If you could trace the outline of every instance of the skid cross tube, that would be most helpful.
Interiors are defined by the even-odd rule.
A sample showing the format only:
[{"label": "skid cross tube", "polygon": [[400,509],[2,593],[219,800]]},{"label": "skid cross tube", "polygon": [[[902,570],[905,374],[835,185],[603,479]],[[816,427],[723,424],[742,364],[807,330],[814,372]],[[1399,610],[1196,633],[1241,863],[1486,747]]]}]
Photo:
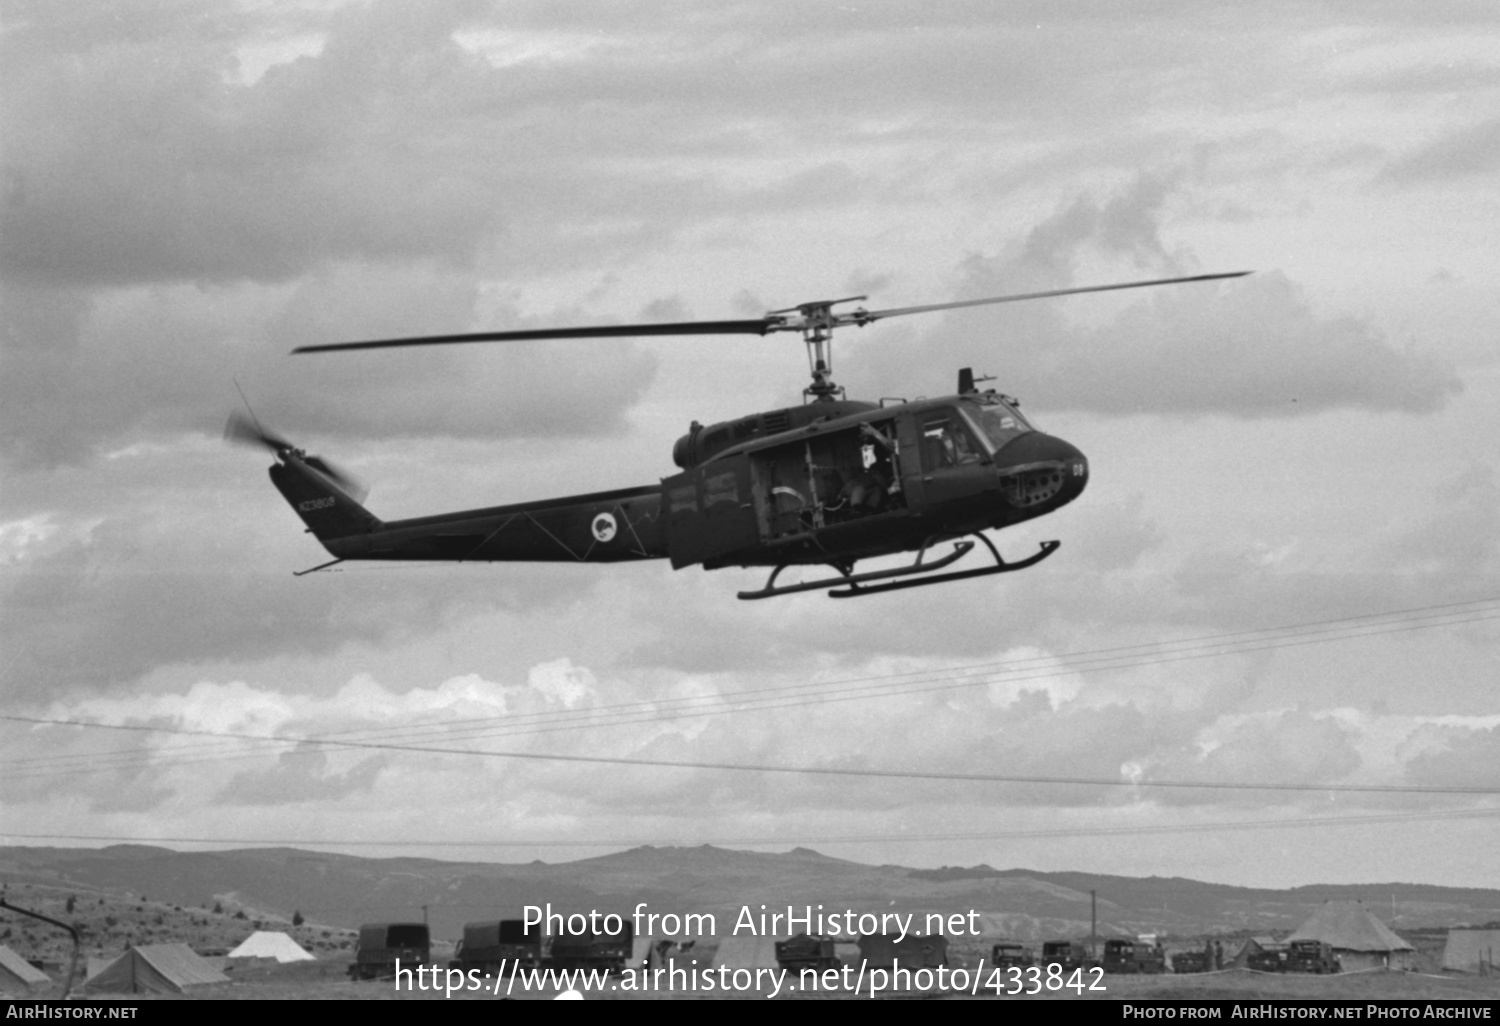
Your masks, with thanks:
[{"label": "skid cross tube", "polygon": [[[828,591],[829,597],[840,598],[858,597],[882,592],[922,586],[1020,570],[1034,565],[1047,557],[1060,546],[1060,542],[1054,540],[1041,543],[1039,551],[1026,559],[1008,564],[1002,559],[992,543],[980,533],[975,535],[985,543],[995,557],[998,565],[910,580],[888,582],[866,587],[861,585],[861,577],[850,578],[849,588]],[[937,569],[939,564],[934,564],[930,569]]]},{"label": "skid cross tube", "polygon": [[[852,588],[867,580],[888,580],[892,577],[905,577],[915,573],[928,573],[933,570],[941,570],[969,553],[974,547],[974,541],[957,541],[952,552],[932,562],[922,562],[922,556],[927,556],[927,550],[946,538],[933,537],[924,542],[915,559],[909,564],[889,570],[869,570],[864,573],[850,573],[854,564],[839,565],[832,561],[830,565],[842,576],[811,580],[790,585],[775,586],[775,579],[793,562],[784,562],[772,571],[764,586],[757,591],[740,591],[739,598],[770,598],[774,595],[789,595],[801,591],[817,591],[837,585],[848,585]],[[989,545],[992,552],[995,548],[981,533],[980,540]]]},{"label": "skid cross tube", "polygon": [[852,586],[862,582],[895,578],[943,568],[951,564],[969,552],[974,546],[974,542],[962,541],[956,543],[953,552],[935,561],[923,564],[922,560],[929,547],[935,543],[934,539],[924,544],[913,563],[896,569],[855,574],[842,567],[834,565],[842,576],[838,578],[825,578],[815,581],[776,587],[775,582],[780,573],[793,564],[781,564],[773,570],[765,586],[757,591],[739,592],[737,597],[743,600],[761,599],[780,595],[821,589],[844,584]]}]

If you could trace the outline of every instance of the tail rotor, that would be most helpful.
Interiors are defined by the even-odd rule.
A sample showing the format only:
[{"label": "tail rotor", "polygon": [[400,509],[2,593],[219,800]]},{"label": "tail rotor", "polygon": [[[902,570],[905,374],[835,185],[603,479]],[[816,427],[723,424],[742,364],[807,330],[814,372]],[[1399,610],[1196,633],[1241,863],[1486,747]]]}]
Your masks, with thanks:
[{"label": "tail rotor", "polygon": [[323,457],[307,454],[276,433],[266,430],[252,412],[247,416],[236,409],[229,417],[224,430],[224,438],[234,444],[265,448],[283,463],[293,459],[323,475],[357,503],[362,502],[368,493],[368,488],[354,476]]}]

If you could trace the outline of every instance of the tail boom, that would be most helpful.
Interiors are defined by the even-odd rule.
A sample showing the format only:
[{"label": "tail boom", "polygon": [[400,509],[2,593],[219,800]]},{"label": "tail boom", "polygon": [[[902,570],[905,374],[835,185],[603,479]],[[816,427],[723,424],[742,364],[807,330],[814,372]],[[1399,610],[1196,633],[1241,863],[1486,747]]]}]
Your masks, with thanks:
[{"label": "tail boom", "polygon": [[665,557],[667,553],[660,515],[662,490],[656,485],[387,522],[375,517],[327,477],[294,456],[270,469],[272,481],[328,552],[339,559],[478,562],[503,561],[611,562]]}]

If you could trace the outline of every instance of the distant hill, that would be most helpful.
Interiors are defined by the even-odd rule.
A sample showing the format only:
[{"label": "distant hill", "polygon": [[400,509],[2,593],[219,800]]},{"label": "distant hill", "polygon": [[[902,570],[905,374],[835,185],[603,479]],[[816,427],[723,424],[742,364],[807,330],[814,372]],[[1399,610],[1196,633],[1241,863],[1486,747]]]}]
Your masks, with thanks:
[{"label": "distant hill", "polygon": [[1096,893],[1100,934],[1159,933],[1181,938],[1294,930],[1324,899],[1360,898],[1398,932],[1500,920],[1500,891],[1394,883],[1356,886],[1315,885],[1280,891],[1233,887],[1177,878],[1144,878],[977,867],[929,870],[859,864],[802,848],[779,854],[700,847],[637,848],[573,862],[508,864],[409,858],[375,859],[280,848],[185,853],[137,844],[99,848],[0,847],[0,881],[11,886],[11,900],[19,902],[18,885],[33,885],[51,896],[69,893],[196,910],[201,922],[216,905],[245,928],[251,921],[288,922],[297,910],[313,925],[334,930],[382,920],[421,921],[425,908],[436,938],[458,938],[466,921],[519,917],[523,905],[552,905],[555,912],[629,912],[642,901],[657,913],[714,913],[724,935],[743,906],[784,912],[787,907],[823,906],[825,911],[982,912],[986,933],[1030,940],[1086,935],[1090,925],[1090,890]]}]

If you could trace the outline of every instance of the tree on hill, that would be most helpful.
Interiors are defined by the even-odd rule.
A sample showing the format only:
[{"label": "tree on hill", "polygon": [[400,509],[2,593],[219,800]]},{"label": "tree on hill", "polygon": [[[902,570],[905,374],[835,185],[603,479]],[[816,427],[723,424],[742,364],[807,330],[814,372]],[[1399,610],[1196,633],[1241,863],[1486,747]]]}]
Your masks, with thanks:
[{"label": "tree on hill", "polygon": [[305,921],[304,917],[300,912],[300,910],[295,910],[292,920],[292,925],[295,927],[299,927],[303,925]]}]

